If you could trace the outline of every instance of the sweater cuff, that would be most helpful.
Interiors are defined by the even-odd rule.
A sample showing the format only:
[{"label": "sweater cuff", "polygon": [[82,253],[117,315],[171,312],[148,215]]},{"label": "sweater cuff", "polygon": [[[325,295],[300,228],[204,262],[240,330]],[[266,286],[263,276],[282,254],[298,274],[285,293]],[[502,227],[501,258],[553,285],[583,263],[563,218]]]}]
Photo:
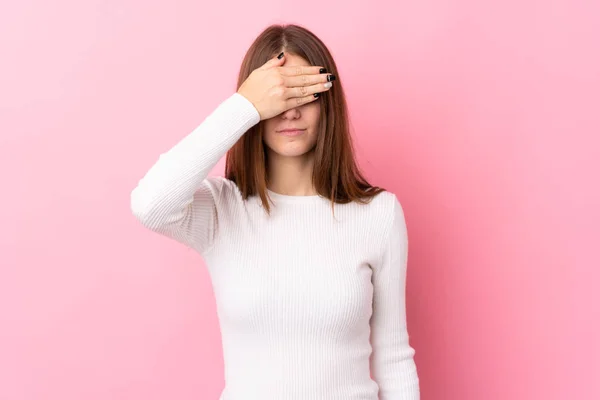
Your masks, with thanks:
[{"label": "sweater cuff", "polygon": [[255,107],[247,98],[237,92],[230,96],[229,100],[242,111],[240,118],[244,120],[248,120],[252,125],[257,124],[260,120],[260,115],[258,111]]}]

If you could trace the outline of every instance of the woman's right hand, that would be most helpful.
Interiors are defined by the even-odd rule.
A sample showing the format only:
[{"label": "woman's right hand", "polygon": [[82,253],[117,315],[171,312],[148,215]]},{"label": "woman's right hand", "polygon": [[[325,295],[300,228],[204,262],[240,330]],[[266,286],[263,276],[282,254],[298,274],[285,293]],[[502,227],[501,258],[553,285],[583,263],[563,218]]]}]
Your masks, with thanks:
[{"label": "woman's right hand", "polygon": [[330,89],[332,82],[328,82],[326,77],[331,74],[320,73],[321,66],[282,66],[285,60],[285,54],[281,59],[274,57],[258,68],[253,70],[237,91],[254,105],[260,115],[261,120],[268,119],[297,106],[316,100],[315,93],[325,92]]}]

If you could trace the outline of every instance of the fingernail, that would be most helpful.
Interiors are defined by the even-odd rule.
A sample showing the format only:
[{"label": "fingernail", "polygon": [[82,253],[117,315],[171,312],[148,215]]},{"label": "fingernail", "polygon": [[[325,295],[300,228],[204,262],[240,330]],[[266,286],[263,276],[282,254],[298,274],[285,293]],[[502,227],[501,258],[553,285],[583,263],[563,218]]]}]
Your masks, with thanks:
[{"label": "fingernail", "polygon": [[324,84],[325,89],[326,88],[330,88],[332,87],[332,83],[330,82],[328,82]]},{"label": "fingernail", "polygon": [[319,73],[322,74],[327,72],[326,68],[320,68]]},{"label": "fingernail", "polygon": [[285,52],[281,52],[278,56],[277,58],[280,59],[283,57],[284,53]]},{"label": "fingernail", "polygon": [[314,97],[317,98],[320,96],[320,93],[314,93]]},{"label": "fingernail", "polygon": [[336,76],[332,74],[327,76],[327,81],[330,82],[336,80]]}]

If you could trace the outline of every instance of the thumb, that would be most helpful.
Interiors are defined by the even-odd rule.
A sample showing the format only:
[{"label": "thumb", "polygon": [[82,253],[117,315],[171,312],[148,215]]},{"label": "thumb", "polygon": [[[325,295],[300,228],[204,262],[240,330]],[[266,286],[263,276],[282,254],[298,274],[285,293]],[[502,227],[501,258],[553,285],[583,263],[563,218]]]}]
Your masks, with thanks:
[{"label": "thumb", "polygon": [[271,67],[282,65],[285,60],[285,56],[284,52],[282,52],[277,56],[273,57],[264,64],[261,68],[261,69],[265,70],[266,69],[273,68]]}]

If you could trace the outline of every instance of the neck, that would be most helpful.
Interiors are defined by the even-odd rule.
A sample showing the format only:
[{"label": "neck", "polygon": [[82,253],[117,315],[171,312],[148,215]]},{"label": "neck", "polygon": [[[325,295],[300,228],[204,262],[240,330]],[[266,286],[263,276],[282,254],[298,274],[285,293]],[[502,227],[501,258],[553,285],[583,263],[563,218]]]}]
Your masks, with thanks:
[{"label": "neck", "polygon": [[298,156],[283,156],[270,151],[268,158],[268,189],[274,192],[287,195],[300,196],[315,195],[317,193],[312,183],[312,178],[314,163],[314,151]]}]

